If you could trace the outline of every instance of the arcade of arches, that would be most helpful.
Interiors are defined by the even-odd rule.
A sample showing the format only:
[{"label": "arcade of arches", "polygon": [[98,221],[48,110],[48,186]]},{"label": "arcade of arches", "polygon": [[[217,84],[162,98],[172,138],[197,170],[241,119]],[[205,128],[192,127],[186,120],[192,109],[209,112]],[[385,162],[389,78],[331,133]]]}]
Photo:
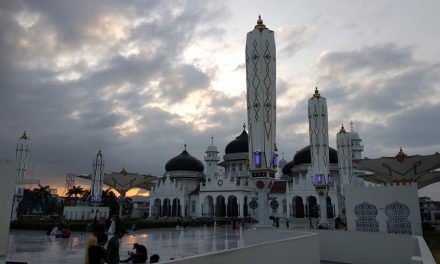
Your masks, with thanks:
[{"label": "arcade of arches", "polygon": [[[312,196],[308,196],[304,204],[303,198],[299,196],[295,196],[292,200],[291,213],[291,217],[298,218],[319,218],[320,216],[319,204],[316,197]],[[331,199],[328,195],[326,199],[327,211],[327,218],[333,218],[335,214],[335,209]]]},{"label": "arcade of arches", "polygon": [[[204,197],[202,205],[201,204],[202,217],[243,217],[248,215],[248,198],[244,196],[244,203],[241,207],[236,196],[231,195],[226,198],[222,195],[215,197],[209,195]],[[319,218],[320,216],[319,204],[315,196],[309,196],[304,199],[299,196],[295,196],[292,200],[290,211],[290,218]],[[162,199],[156,198],[153,203],[153,208],[152,216],[157,217],[182,217],[185,209],[183,204],[179,198],[174,198],[172,199],[168,198]],[[333,218],[335,214],[335,208],[329,195],[326,200],[327,204],[327,218]],[[191,210],[195,210],[195,205],[191,204]]]}]

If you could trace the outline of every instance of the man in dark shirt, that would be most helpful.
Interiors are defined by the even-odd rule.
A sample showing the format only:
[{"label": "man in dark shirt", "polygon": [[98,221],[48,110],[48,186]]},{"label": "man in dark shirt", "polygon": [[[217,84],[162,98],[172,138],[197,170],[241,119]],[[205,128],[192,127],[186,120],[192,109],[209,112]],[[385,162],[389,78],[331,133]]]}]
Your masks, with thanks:
[{"label": "man in dark shirt", "polygon": [[107,245],[107,263],[112,264],[118,264],[120,263],[119,250],[120,244],[119,239],[121,239],[126,233],[126,232],[125,228],[121,227],[122,228],[117,228],[114,235],[109,241]]},{"label": "man in dark shirt", "polygon": [[147,251],[146,247],[137,243],[136,242],[133,246],[133,249],[135,249],[135,253],[131,252],[127,253],[131,256],[129,258],[123,261],[120,262],[122,263],[127,263],[131,261],[133,262],[131,263],[146,263],[146,262],[148,258]]},{"label": "man in dark shirt", "polygon": [[97,245],[93,245],[89,247],[88,254],[88,263],[91,264],[104,264],[106,259],[106,251],[103,246],[104,246],[108,239],[108,238],[107,234],[103,233],[98,233],[97,236]]}]

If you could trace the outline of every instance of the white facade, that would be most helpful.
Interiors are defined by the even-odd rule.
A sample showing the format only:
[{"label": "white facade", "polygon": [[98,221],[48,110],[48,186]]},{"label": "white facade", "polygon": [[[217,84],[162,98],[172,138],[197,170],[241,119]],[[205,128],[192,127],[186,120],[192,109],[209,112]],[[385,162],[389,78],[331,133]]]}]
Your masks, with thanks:
[{"label": "white facade", "polygon": [[353,231],[361,231],[385,233],[393,233],[422,235],[421,219],[417,188],[416,184],[408,185],[381,186],[367,187],[363,187],[351,186],[346,189],[346,197],[345,201],[346,205],[347,225],[347,229]]},{"label": "white facade", "polygon": [[100,207],[80,206],[64,206],[63,213],[64,218],[67,220],[92,220],[96,217],[98,218],[102,217],[107,218],[109,217],[109,207]]}]

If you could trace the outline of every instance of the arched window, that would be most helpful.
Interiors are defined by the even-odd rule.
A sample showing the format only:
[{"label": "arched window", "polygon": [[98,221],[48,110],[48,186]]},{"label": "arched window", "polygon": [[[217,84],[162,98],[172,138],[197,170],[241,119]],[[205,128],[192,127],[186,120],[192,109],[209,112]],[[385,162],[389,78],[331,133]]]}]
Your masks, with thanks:
[{"label": "arched window", "polygon": [[195,213],[196,209],[196,201],[194,200],[192,200],[191,205],[191,212],[194,213]]}]

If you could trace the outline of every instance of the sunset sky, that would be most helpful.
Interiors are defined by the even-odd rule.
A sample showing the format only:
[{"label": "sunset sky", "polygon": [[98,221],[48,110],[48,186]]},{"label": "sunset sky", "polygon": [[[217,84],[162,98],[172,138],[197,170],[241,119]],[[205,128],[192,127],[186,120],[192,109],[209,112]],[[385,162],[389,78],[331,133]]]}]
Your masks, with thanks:
[{"label": "sunset sky", "polygon": [[[240,134],[246,117],[244,52],[246,33],[252,30],[260,13],[268,28],[274,30],[277,47],[277,143],[286,160],[291,160],[296,151],[308,144],[307,101],[316,86],[327,100],[329,111],[330,144],[335,148],[335,135],[343,122],[348,128],[351,119],[365,146],[364,157],[396,156],[400,146],[409,155],[434,153],[440,150],[440,66],[439,1],[235,1],[231,0],[211,1],[31,1],[8,0],[0,2],[0,158],[14,158],[16,141],[23,131],[27,131],[32,141],[28,174],[62,190],[66,173],[91,173],[93,157],[101,147],[104,155],[106,172],[119,171],[124,167],[131,172],[161,176],[166,162],[181,152],[187,143],[189,153],[202,160],[212,134],[222,156],[226,144]],[[420,195],[427,195],[440,200],[440,184],[434,184],[420,191]]]}]

